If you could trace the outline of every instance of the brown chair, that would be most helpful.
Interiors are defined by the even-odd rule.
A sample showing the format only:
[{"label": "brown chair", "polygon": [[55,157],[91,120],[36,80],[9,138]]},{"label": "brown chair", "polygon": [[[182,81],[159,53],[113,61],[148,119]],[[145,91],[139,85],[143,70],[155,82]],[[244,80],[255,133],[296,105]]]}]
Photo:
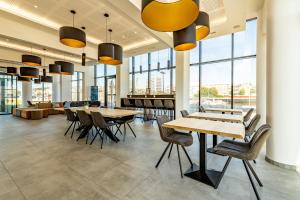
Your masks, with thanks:
[{"label": "brown chair", "polygon": [[244,126],[246,124],[251,117],[252,113],[254,112],[254,108],[250,108],[247,112],[244,117]]},{"label": "brown chair", "polygon": [[260,199],[259,195],[257,191],[251,175],[249,171],[250,170],[260,186],[263,187],[263,185],[259,179],[256,173],[252,167],[249,161],[251,160],[255,160],[257,157],[262,147],[270,135],[269,129],[270,131],[271,127],[266,124],[260,127],[255,133],[253,137],[250,142],[241,142],[230,140],[225,140],[220,143],[214,147],[214,152],[221,155],[228,156],[229,156],[224,168],[224,171],[221,173],[224,174],[227,167],[232,158],[236,158],[242,160],[243,163],[257,199]]},{"label": "brown chair", "polygon": [[248,138],[249,138],[255,133],[256,127],[261,117],[261,115],[257,114],[249,121],[251,122],[247,124],[245,128],[245,141],[248,142]]},{"label": "brown chair", "polygon": [[173,100],[166,99],[168,100],[164,100],[164,106],[167,111],[169,111],[168,114],[170,119],[174,119],[174,113],[173,115],[175,107],[173,101]]},{"label": "brown chair", "polygon": [[[79,119],[80,123],[83,129],[81,133],[85,135],[86,133],[86,145],[89,138],[90,130],[92,130],[92,135],[93,133],[93,122],[90,116],[83,110],[77,110],[77,115]],[[77,140],[80,138],[79,136]]]},{"label": "brown chair", "polygon": [[163,124],[169,121],[170,121],[168,117],[169,116],[163,115],[161,116],[157,116],[157,121],[159,129],[161,139],[168,144],[160,158],[155,167],[157,168],[159,165],[169,147],[172,144],[170,152],[172,151],[173,144],[176,144],[177,148],[177,151],[179,162],[181,177],[183,178],[182,168],[181,163],[180,155],[178,146],[180,145],[185,153],[191,165],[192,166],[193,166],[192,162],[185,148],[185,147],[190,146],[193,144],[193,138],[191,134],[182,133],[170,128],[166,128],[162,127]]},{"label": "brown chair", "polygon": [[72,111],[70,110],[72,109],[64,109],[65,111],[65,113],[67,117],[67,121],[71,122],[71,124],[68,128],[64,135],[65,137],[72,126],[73,126],[72,134],[71,135],[71,139],[73,136],[74,130],[76,126],[77,123],[79,123],[79,119],[76,113]]}]

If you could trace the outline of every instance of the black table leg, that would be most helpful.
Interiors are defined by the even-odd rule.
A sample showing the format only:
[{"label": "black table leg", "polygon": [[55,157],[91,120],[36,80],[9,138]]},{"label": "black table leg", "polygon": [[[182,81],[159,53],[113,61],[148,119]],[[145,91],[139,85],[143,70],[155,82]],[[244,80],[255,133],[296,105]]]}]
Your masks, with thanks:
[{"label": "black table leg", "polygon": [[199,143],[200,141],[199,150],[199,166],[195,164],[188,170],[186,171],[185,176],[189,177],[193,179],[211,186],[215,188],[215,190],[218,186],[222,178],[222,172],[214,170],[208,169],[207,168],[207,153],[206,155],[207,149],[207,138],[206,134],[202,133],[200,133],[200,138]]}]

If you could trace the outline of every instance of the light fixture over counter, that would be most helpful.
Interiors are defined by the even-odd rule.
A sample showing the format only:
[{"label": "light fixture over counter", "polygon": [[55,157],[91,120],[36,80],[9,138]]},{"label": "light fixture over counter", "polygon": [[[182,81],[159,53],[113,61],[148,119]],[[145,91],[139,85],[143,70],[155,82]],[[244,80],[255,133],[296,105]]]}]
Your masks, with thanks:
[{"label": "light fixture over counter", "polygon": [[73,14],[73,26],[64,26],[59,29],[59,32],[60,42],[65,45],[76,48],[81,48],[86,46],[86,35],[84,31],[80,29],[74,27],[74,15],[77,13],[73,10],[69,11]]},{"label": "light fixture over counter", "polygon": [[197,19],[199,12],[199,0],[142,0],[142,8],[141,15],[143,23],[151,29],[162,32],[171,32],[180,30],[187,27],[193,23]]}]

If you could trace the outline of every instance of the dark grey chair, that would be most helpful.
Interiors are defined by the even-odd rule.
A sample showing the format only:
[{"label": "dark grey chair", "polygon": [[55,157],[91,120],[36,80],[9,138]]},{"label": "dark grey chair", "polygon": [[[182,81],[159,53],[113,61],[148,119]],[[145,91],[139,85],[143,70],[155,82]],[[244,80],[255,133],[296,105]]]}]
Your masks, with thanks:
[{"label": "dark grey chair", "polygon": [[201,105],[199,107],[199,111],[202,112],[206,112],[204,107]]},{"label": "dark grey chair", "polygon": [[258,123],[261,118],[261,115],[257,114],[250,120],[250,122],[246,125],[245,130],[245,141],[248,142],[248,138],[249,138],[255,133],[256,127]]},{"label": "dark grey chair", "polygon": [[254,108],[250,108],[247,112],[244,117],[244,126],[246,124],[251,117],[252,113],[254,112]]},{"label": "dark grey chair", "polygon": [[184,116],[184,118],[188,116],[189,114],[190,113],[186,110],[182,110],[180,111],[182,116],[183,118]]},{"label": "dark grey chair", "polygon": [[104,118],[100,112],[91,112],[92,122],[93,120],[93,125],[95,126],[96,132],[95,136],[94,137],[90,143],[90,145],[93,144],[94,141],[98,135],[100,135],[99,136],[101,140],[101,149],[102,149],[104,137],[106,135],[113,141],[118,142],[119,140],[112,132],[110,128],[117,125],[117,123],[111,122],[106,122]]},{"label": "dark grey chair", "polygon": [[242,160],[243,163],[248,176],[254,191],[257,198],[258,199],[260,199],[259,195],[256,188],[251,175],[249,171],[250,170],[260,186],[261,187],[263,187],[263,185],[259,179],[256,173],[252,167],[249,161],[251,160],[255,160],[257,157],[262,147],[270,135],[269,129],[270,130],[271,129],[270,125],[265,124],[260,127],[255,133],[250,142],[241,142],[230,140],[225,140],[220,143],[214,147],[214,149],[215,153],[226,156],[230,156],[229,157],[225,165],[224,170],[222,173],[224,174],[232,158],[236,158]]},{"label": "dark grey chair", "polygon": [[174,113],[173,115],[175,108],[173,101],[173,100],[166,99],[168,100],[164,100],[164,105],[165,109],[169,112],[168,113],[170,119],[174,119]]},{"label": "dark grey chair", "polygon": [[73,126],[72,134],[71,135],[71,139],[73,136],[74,132],[77,122],[79,125],[79,119],[76,113],[71,111],[71,109],[64,109],[65,111],[65,113],[67,117],[67,121],[71,122],[71,123],[64,135],[65,136],[66,136],[68,132],[71,128]]},{"label": "dark grey chair", "polygon": [[160,115],[164,109],[164,107],[163,103],[161,99],[155,99],[154,102],[155,112],[155,116]]},{"label": "dark grey chair", "polygon": [[[170,121],[168,117],[169,116],[164,115],[160,116],[157,116],[157,121],[159,129],[161,139],[168,144],[160,158],[155,167],[157,168],[158,167],[166,152],[172,143],[171,147],[172,148],[173,144],[176,144],[177,148],[177,152],[179,161],[179,164],[181,176],[183,178],[182,168],[181,163],[180,155],[178,146],[180,145],[185,153],[191,165],[192,166],[193,166],[192,162],[185,148],[185,147],[190,146],[193,144],[193,138],[191,134],[183,133],[173,130],[175,129],[161,127],[163,124],[169,121]],[[172,151],[171,148],[170,152]]]},{"label": "dark grey chair", "polygon": [[153,111],[154,107],[150,99],[144,99],[145,116],[145,119],[148,120],[152,120],[152,123],[154,119],[153,115]]},{"label": "dark grey chair", "polygon": [[[81,135],[82,134],[77,140],[79,140],[82,136],[86,135],[86,145],[88,140],[89,139],[90,131],[91,129],[92,131],[93,126],[93,122],[90,116],[83,110],[77,110],[77,114],[81,125],[83,128]],[[92,133],[93,135],[93,132]]]},{"label": "dark grey chair", "polygon": [[129,107],[133,107],[133,103],[132,105],[130,101],[128,100],[130,99],[125,99],[127,98],[123,99],[124,104],[126,108]]},{"label": "dark grey chair", "polygon": [[144,108],[142,100],[139,99],[135,99],[135,106],[138,108]]}]

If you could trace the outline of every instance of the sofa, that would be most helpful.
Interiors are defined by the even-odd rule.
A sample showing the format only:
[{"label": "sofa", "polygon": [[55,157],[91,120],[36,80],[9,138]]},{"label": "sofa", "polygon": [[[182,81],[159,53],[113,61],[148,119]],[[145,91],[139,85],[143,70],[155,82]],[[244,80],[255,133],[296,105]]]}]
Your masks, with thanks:
[{"label": "sofa", "polygon": [[46,103],[36,103],[35,106],[36,109],[47,109],[50,116],[51,115],[64,114],[64,112],[63,111],[55,110],[55,108],[61,108],[63,107],[63,103],[62,102],[58,102],[50,103],[52,102],[48,102]]}]

